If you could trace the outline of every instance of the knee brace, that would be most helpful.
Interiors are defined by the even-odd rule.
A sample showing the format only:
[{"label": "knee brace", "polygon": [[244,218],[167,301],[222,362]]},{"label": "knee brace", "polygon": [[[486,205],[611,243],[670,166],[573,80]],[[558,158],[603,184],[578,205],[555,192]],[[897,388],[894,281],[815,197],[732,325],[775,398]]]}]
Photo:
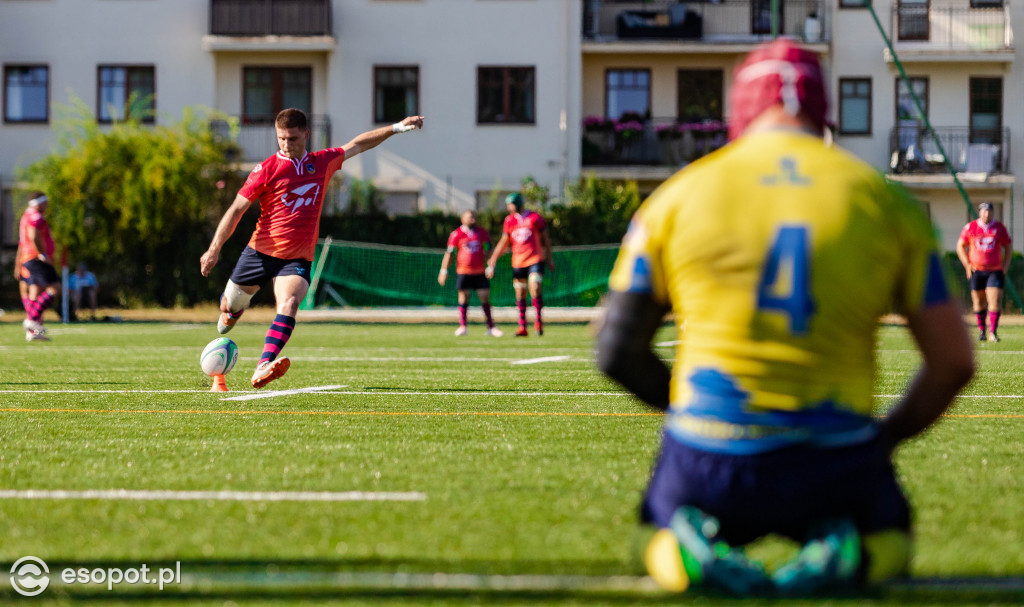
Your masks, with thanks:
[{"label": "knee brace", "polygon": [[247,307],[251,301],[252,295],[247,293],[229,279],[224,289],[223,298],[227,302],[228,308],[232,313],[238,312]]},{"label": "knee brace", "polygon": [[543,275],[539,272],[530,272],[528,278],[529,283],[543,283]]},{"label": "knee brace", "polygon": [[514,288],[520,289],[524,289],[528,287],[528,282],[521,279],[513,279],[513,284]]}]

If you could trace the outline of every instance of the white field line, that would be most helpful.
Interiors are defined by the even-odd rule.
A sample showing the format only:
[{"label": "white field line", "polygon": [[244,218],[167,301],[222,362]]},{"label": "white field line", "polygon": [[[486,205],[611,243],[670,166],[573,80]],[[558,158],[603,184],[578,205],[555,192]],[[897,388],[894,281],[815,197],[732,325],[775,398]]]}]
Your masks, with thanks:
[{"label": "white field line", "polygon": [[653,344],[656,347],[673,347],[683,342],[680,340],[676,340],[672,341],[667,341],[657,342]]},{"label": "white field line", "polygon": [[[338,395],[367,396],[379,395],[396,396],[455,396],[462,395],[479,396],[483,395],[494,396],[536,397],[551,396],[608,396],[623,397],[631,395],[621,391],[539,391],[527,392],[498,390],[460,391],[437,390],[433,391],[369,390],[340,390],[343,386],[324,386],[295,389],[279,392],[293,394],[310,392],[314,393],[321,392],[326,395]],[[195,394],[211,393],[208,389],[144,389],[122,390],[100,389],[95,390],[75,389],[1,389],[0,394]],[[1010,394],[1008,395],[958,395],[957,399],[1024,399],[1024,394]],[[250,390],[245,393],[259,399],[281,394],[271,392],[258,392]],[[902,398],[904,394],[874,394],[873,398]],[[237,397],[228,397],[221,400],[250,400]]]},{"label": "white field line", "polygon": [[543,363],[548,362],[558,362],[570,360],[570,356],[565,355],[563,356],[553,356],[536,358],[519,360],[512,361],[510,364],[517,365],[526,365]]},{"label": "white field line", "polygon": [[[406,395],[415,396],[449,396],[466,395],[479,396],[483,395],[494,396],[532,397],[557,396],[629,396],[629,394],[621,391],[539,391],[529,392],[494,390],[490,391],[450,391],[446,390],[428,391],[370,390],[333,390],[329,392],[321,392],[325,395],[343,395],[368,396],[377,395],[400,396]],[[210,389],[170,390],[111,390],[107,389],[95,390],[70,389],[66,390],[44,389],[24,389],[20,390],[0,390],[0,394],[122,394],[126,395],[157,394],[203,394],[210,393]],[[249,389],[245,394],[262,394]],[[318,387],[312,391],[323,389]]]},{"label": "white field line", "polygon": [[347,385],[329,385],[325,386],[310,387],[294,389],[273,391],[265,391],[220,399],[227,401],[242,401],[262,399],[305,393],[318,393],[348,387]]},{"label": "white field line", "polygon": [[426,501],[427,495],[420,492],[365,492],[361,491],[331,492],[278,491],[262,492],[230,491],[183,491],[161,490],[118,490],[84,490],[80,491],[58,490],[0,490],[0,499],[25,500],[103,500],[126,501],[253,501],[276,502],[341,502],[364,501]]}]

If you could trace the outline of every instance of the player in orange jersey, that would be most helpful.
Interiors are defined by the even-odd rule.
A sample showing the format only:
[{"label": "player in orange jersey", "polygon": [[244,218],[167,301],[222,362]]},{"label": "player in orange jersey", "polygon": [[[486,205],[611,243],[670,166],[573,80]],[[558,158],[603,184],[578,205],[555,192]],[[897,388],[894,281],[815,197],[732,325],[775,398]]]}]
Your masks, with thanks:
[{"label": "player in orange jersey", "polygon": [[489,259],[485,273],[488,279],[493,278],[496,261],[504,252],[506,248],[511,247],[512,257],[513,284],[519,316],[519,326],[516,337],[528,336],[526,320],[526,295],[528,289],[535,309],[535,329],[538,335],[543,335],[542,309],[543,305],[543,277],[545,266],[554,272],[555,266],[552,256],[551,243],[545,220],[539,214],[525,209],[522,195],[516,192],[506,196],[506,207],[509,213],[504,222],[502,236]]},{"label": "player in orange jersey", "polygon": [[345,160],[375,147],[396,133],[402,133],[423,127],[423,116],[410,116],[395,124],[362,133],[341,147],[308,152],[306,146],[310,133],[305,112],[291,108],[279,112],[274,123],[280,151],[255,167],[221,220],[209,247],[200,260],[200,272],[207,277],[218,260],[221,248],[234,231],[239,221],[254,200],[260,199],[260,215],[256,228],[235,267],[222,296],[218,331],[223,334],[232,328],[254,295],[268,280],[272,281],[276,302],[277,314],[266,335],[263,354],[251,381],[254,387],[259,388],[284,375],[291,363],[288,358],[277,357],[291,336],[298,307],[308,290],[315,243],[318,236],[320,214],[328,182]]}]

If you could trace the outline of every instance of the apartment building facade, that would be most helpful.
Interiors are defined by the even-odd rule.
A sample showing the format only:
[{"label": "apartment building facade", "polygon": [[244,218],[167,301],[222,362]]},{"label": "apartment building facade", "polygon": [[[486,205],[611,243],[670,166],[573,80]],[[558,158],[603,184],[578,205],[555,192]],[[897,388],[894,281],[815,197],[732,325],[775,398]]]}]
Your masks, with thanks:
[{"label": "apartment building facade", "polygon": [[[707,0],[698,2],[587,0],[584,6],[582,57],[584,133],[581,170],[616,179],[633,178],[649,191],[680,166],[723,145],[729,112],[727,93],[735,68],[755,45],[777,34],[792,37],[821,55],[830,83],[831,114],[836,142],[907,187],[925,203],[944,249],[952,250],[969,214],[960,187],[972,203],[994,202],[997,217],[1009,226],[1019,248],[1024,235],[1024,211],[1014,182],[1024,165],[1010,150],[1020,146],[1024,117],[1007,103],[1021,93],[1024,80],[1012,70],[1018,53],[1011,24],[1021,22],[1020,7],[1003,0],[877,0],[872,4],[886,37],[890,38],[939,141],[932,141],[905,85],[898,82],[898,67],[863,0],[778,0],[778,13],[773,13],[771,0]],[[960,186],[947,169],[940,148],[953,166]]]},{"label": "apartment building facade", "polygon": [[[179,118],[184,107],[203,104],[238,118],[247,163],[257,162],[275,149],[269,118],[282,106],[301,106],[313,116],[313,147],[340,145],[359,132],[415,112],[428,117],[425,131],[393,141],[344,165],[345,175],[372,180],[385,194],[390,212],[481,207],[528,175],[557,192],[565,181],[589,172],[609,179],[636,179],[647,192],[685,164],[723,145],[730,110],[726,93],[736,66],[755,45],[776,35],[792,36],[821,55],[829,77],[835,141],[910,189],[926,204],[944,248],[951,249],[969,214],[960,189],[972,204],[990,201],[1018,243],[1024,238],[1024,210],[1014,180],[1024,166],[1010,150],[1021,145],[1024,117],[1008,104],[1022,91],[1012,24],[1021,21],[1020,7],[1005,0],[879,0],[872,5],[939,139],[932,141],[864,0],[777,0],[777,13],[769,0],[239,0],[0,0],[0,57],[4,80],[4,119],[0,124],[0,181],[10,184],[14,171],[54,146],[55,106],[75,96],[87,102],[101,122],[118,118],[132,92],[151,99],[157,122]],[[946,169],[946,157],[959,179]]]},{"label": "apartment building facade", "polygon": [[[384,196],[385,209],[399,214],[432,209],[462,210],[488,204],[493,191],[514,190],[526,175],[556,191],[579,168],[579,36],[581,15],[578,0],[0,0],[0,58],[4,81],[4,118],[0,125],[0,179],[9,189],[17,170],[53,149],[58,108],[76,98],[83,100],[102,124],[134,111],[152,112],[156,124],[178,121],[187,106],[207,106],[239,120],[244,169],[276,152],[272,116],[283,107],[301,107],[312,116],[312,147],[340,146],[361,132],[419,113],[427,118],[424,131],[396,139],[343,165],[344,176],[372,180]],[[8,207],[5,232],[10,245],[11,211]]]}]

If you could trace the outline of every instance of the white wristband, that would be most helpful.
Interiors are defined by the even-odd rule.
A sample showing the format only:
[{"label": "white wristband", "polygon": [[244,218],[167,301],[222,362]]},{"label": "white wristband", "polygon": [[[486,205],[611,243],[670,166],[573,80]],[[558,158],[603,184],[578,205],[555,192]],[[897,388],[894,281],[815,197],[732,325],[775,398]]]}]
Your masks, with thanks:
[{"label": "white wristband", "polygon": [[402,133],[410,131],[416,128],[414,125],[403,125],[401,122],[392,124],[392,131],[395,133]]},{"label": "white wristband", "polygon": [[446,268],[442,268],[441,270],[440,268],[439,274],[446,275],[448,274],[448,270]]}]

